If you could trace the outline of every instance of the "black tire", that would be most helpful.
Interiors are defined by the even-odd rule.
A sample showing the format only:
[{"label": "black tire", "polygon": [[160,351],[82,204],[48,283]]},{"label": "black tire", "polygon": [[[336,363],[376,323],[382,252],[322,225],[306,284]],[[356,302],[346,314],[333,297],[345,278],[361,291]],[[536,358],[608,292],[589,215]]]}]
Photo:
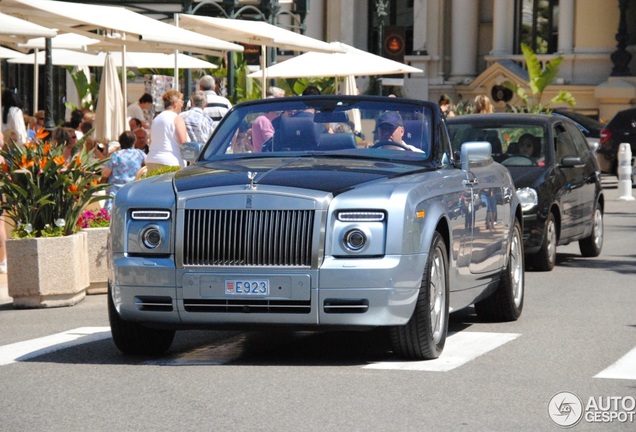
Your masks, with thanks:
[{"label": "black tire", "polygon": [[493,322],[514,321],[519,318],[523,310],[525,287],[525,273],[522,230],[519,221],[515,221],[511,240],[508,252],[508,262],[501,276],[497,290],[489,297],[475,304],[475,309],[479,318],[485,321]]},{"label": "black tire", "polygon": [[425,267],[415,309],[411,318],[404,326],[391,327],[391,343],[395,354],[403,359],[425,360],[438,358],[442,353],[446,340],[448,328],[449,304],[449,285],[447,248],[440,233],[435,232]]},{"label": "black tire", "polygon": [[114,343],[121,352],[128,355],[149,356],[157,356],[163,354],[168,351],[173,341],[175,334],[174,330],[155,329],[146,327],[138,323],[123,320],[118,313],[114,305],[110,288],[108,289],[108,313],[112,336]]},{"label": "black tire", "polygon": [[599,204],[597,204],[594,210],[592,219],[593,227],[590,236],[579,241],[579,247],[581,254],[585,257],[596,257],[600,255],[602,249],[604,236],[603,218],[603,214]]},{"label": "black tire", "polygon": [[550,212],[546,221],[544,229],[544,235],[543,242],[539,251],[535,254],[531,256],[531,262],[533,270],[544,271],[551,271],[554,267],[556,263],[556,249],[558,242],[556,221],[553,213]]}]

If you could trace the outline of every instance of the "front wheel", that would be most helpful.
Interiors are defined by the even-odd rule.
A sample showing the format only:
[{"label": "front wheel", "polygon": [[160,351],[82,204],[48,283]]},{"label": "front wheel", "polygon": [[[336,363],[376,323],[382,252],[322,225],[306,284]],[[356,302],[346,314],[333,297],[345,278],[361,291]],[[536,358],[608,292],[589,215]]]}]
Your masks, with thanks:
[{"label": "front wheel", "polygon": [[110,287],[108,293],[108,311],[109,319],[113,341],[119,350],[128,355],[155,356],[163,354],[169,349],[173,341],[175,334],[175,330],[155,329],[146,327],[138,323],[123,320],[115,308]]},{"label": "front wheel", "polygon": [[439,233],[435,231],[424,271],[416,305],[411,319],[404,325],[391,328],[391,340],[394,353],[398,356],[406,359],[425,360],[438,358],[442,353],[447,335],[449,310],[449,286],[447,249],[442,237]]},{"label": "front wheel", "polygon": [[583,257],[596,257],[600,255],[603,244],[603,214],[598,204],[597,205],[593,214],[593,218],[592,222],[593,226],[590,236],[579,241],[579,248]]},{"label": "front wheel", "polygon": [[478,316],[485,321],[513,321],[519,318],[523,309],[525,285],[524,260],[522,230],[519,221],[515,221],[511,241],[509,247],[507,265],[501,276],[497,290],[489,297],[475,304],[475,309]]},{"label": "front wheel", "polygon": [[554,267],[556,263],[556,249],[558,241],[557,232],[557,228],[554,214],[550,212],[547,218],[544,229],[544,236],[543,243],[539,251],[531,257],[531,260],[533,269],[540,271],[551,271]]}]

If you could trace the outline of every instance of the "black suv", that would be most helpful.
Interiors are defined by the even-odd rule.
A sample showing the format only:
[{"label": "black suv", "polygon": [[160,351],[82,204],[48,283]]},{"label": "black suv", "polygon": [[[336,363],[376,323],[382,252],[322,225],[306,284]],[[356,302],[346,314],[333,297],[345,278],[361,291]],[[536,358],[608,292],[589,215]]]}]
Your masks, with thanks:
[{"label": "black suv", "polygon": [[600,145],[597,151],[599,164],[603,173],[616,174],[618,165],[617,158],[620,143],[629,143],[631,146],[632,157],[636,156],[636,108],[633,108],[618,112],[601,132],[601,136]]}]

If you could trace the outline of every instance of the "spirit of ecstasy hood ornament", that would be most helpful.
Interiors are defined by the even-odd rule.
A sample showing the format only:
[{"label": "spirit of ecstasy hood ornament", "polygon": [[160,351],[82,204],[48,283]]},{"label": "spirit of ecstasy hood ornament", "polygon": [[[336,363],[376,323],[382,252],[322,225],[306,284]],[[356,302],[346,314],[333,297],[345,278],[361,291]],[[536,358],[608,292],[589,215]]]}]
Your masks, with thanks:
[{"label": "spirit of ecstasy hood ornament", "polygon": [[247,175],[249,180],[250,180],[250,184],[248,186],[247,184],[247,189],[256,189],[256,184],[255,186],[254,180],[258,173],[256,172],[254,172],[248,171]]}]

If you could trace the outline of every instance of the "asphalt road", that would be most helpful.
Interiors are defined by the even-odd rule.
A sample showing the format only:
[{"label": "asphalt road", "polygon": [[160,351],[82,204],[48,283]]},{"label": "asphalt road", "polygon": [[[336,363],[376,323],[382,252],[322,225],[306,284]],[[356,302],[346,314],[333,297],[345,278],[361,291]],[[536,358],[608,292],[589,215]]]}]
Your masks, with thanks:
[{"label": "asphalt road", "polygon": [[481,323],[470,309],[451,314],[451,332],[444,355],[435,362],[398,362],[391,354],[382,332],[285,333],[180,331],[169,355],[161,359],[129,358],[120,355],[109,337],[105,295],[90,296],[78,305],[68,308],[36,310],[13,310],[10,304],[0,306],[0,431],[441,431],[540,431],[559,430],[576,415],[582,418],[571,430],[636,430],[634,399],[636,395],[636,261],[636,201],[617,201],[616,180],[606,179],[605,245],[600,258],[582,259],[576,243],[558,248],[558,265],[551,273],[527,272],[525,308],[519,321],[512,323]]}]

